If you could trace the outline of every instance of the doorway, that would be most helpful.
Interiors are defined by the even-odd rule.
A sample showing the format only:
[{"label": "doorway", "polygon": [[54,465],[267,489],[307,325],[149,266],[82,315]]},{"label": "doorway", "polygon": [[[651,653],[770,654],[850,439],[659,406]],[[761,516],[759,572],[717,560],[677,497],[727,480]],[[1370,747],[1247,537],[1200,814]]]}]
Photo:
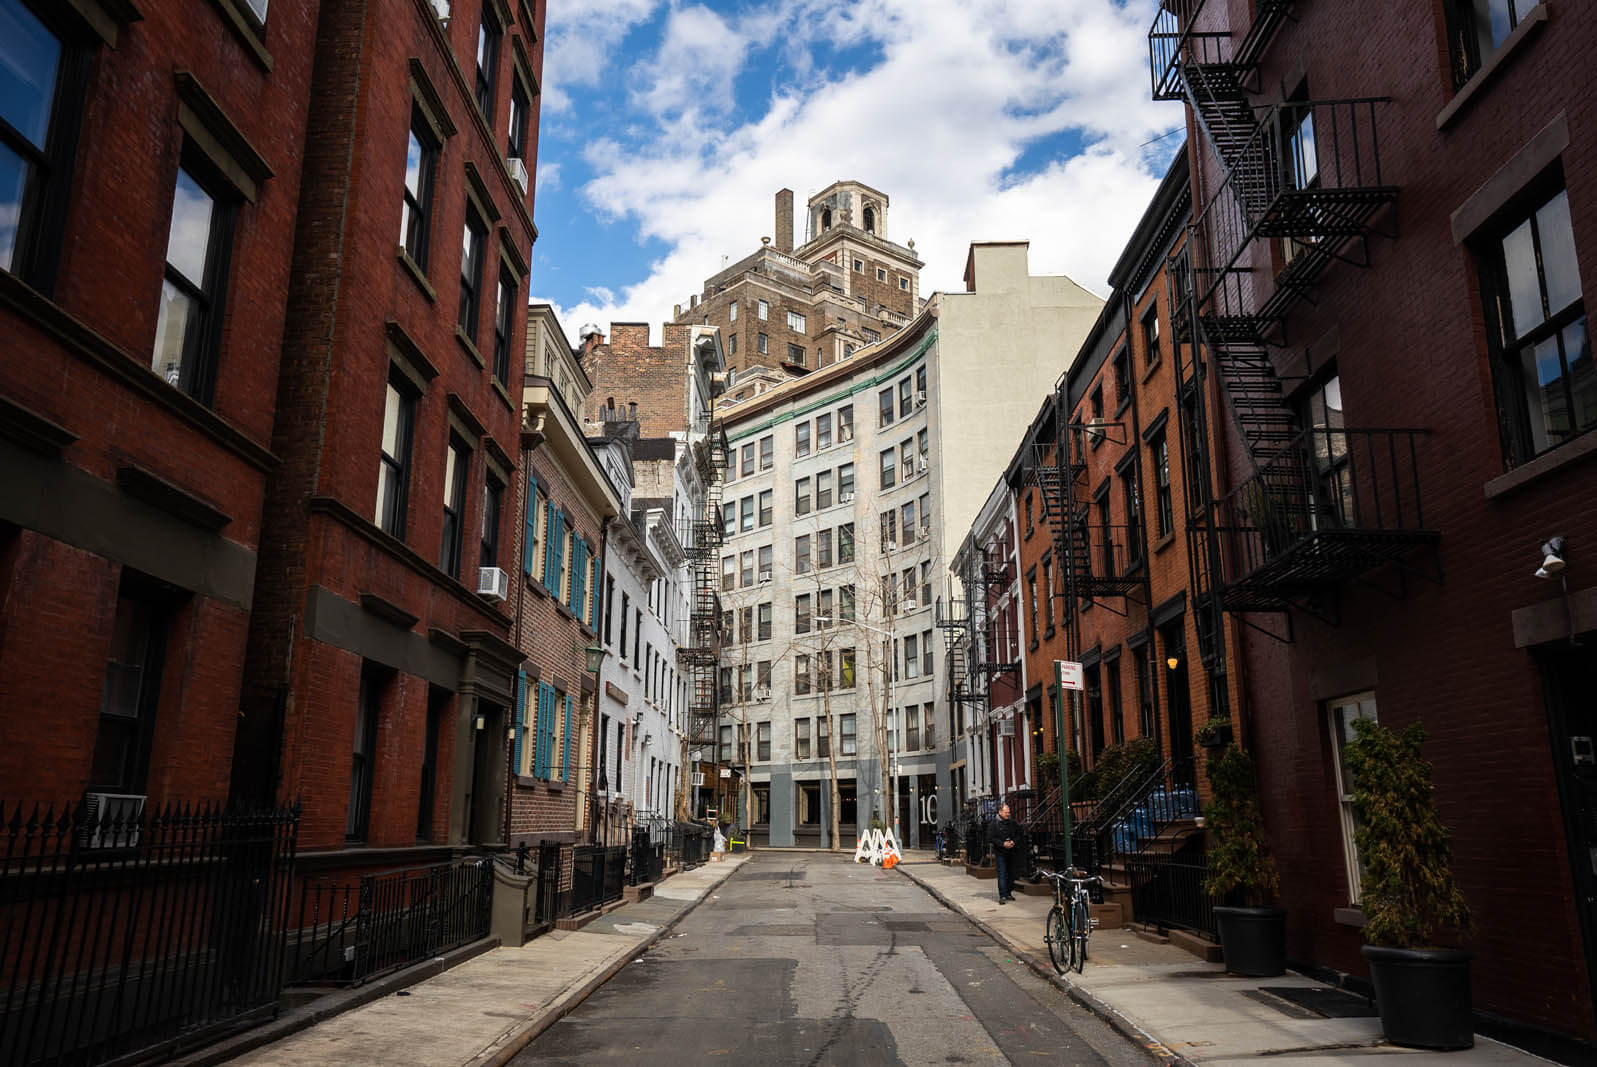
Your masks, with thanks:
[{"label": "doorway", "polygon": [[1194,785],[1194,756],[1187,658],[1185,654],[1182,623],[1178,621],[1160,629],[1160,634],[1165,656],[1164,669],[1166,680],[1166,704],[1170,743],[1170,753],[1173,779],[1178,785]]},{"label": "doorway", "polygon": [[477,718],[472,724],[474,745],[469,818],[469,843],[480,846],[497,845],[503,842],[501,825],[508,754],[505,745],[505,716],[503,706],[478,699],[477,704]]},{"label": "doorway", "polygon": [[1581,646],[1563,644],[1540,651],[1538,656],[1548,714],[1555,770],[1571,862],[1573,899],[1579,916],[1590,992],[1597,992],[1597,704],[1591,696],[1597,692],[1597,658],[1591,651],[1597,644],[1597,630],[1580,636]]}]

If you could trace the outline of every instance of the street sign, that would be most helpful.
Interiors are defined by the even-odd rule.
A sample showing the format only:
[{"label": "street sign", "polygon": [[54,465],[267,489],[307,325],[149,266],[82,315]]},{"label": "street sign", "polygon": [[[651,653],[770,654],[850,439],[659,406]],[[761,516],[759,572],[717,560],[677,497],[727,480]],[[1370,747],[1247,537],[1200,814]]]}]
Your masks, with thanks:
[{"label": "street sign", "polygon": [[1078,662],[1055,660],[1063,688],[1083,692],[1084,686],[1083,665]]}]

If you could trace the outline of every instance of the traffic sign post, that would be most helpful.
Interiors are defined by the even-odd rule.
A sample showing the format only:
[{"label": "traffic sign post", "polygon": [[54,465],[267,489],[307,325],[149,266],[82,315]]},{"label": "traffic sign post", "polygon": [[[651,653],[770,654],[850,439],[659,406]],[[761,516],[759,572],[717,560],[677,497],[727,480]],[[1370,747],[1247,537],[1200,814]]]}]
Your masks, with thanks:
[{"label": "traffic sign post", "polygon": [[1067,687],[1078,690],[1083,688],[1082,665],[1078,662],[1056,660],[1056,708],[1057,740],[1061,786],[1060,801],[1064,827],[1066,868],[1067,872],[1073,869],[1073,852],[1068,759],[1064,744],[1064,692]]}]

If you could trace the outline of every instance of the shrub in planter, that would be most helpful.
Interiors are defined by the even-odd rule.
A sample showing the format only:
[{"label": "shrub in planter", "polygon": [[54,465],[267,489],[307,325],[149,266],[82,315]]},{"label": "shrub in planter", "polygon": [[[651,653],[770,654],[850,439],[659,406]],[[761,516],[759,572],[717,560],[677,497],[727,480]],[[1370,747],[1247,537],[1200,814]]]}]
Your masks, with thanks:
[{"label": "shrub in planter", "polygon": [[1377,1005],[1387,1039],[1396,1044],[1427,1048],[1463,1048],[1473,1046],[1469,976],[1470,951],[1438,945],[1438,933],[1466,934],[1472,929],[1468,905],[1452,874],[1450,833],[1440,820],[1434,804],[1430,765],[1420,753],[1426,732],[1417,723],[1399,733],[1362,717],[1352,723],[1355,739],[1347,745],[1347,763],[1353,779],[1352,804],[1356,821],[1355,839],[1363,866],[1360,905],[1365,917],[1363,953],[1369,962]]},{"label": "shrub in planter", "polygon": [[1228,745],[1207,763],[1212,796],[1204,811],[1207,840],[1207,892],[1228,902],[1214,908],[1228,972],[1263,977],[1282,974],[1285,969],[1285,911],[1271,904],[1280,879],[1269,849],[1257,794],[1255,765],[1249,753],[1234,745]]},{"label": "shrub in planter", "polygon": [[1059,785],[1060,776],[1059,772],[1060,760],[1057,753],[1045,752],[1038,756],[1038,763],[1039,775],[1046,793]]},{"label": "shrub in planter", "polygon": [[1228,718],[1216,717],[1207,721],[1195,732],[1194,737],[1200,746],[1210,749],[1223,748],[1231,743],[1233,738],[1232,724]]}]

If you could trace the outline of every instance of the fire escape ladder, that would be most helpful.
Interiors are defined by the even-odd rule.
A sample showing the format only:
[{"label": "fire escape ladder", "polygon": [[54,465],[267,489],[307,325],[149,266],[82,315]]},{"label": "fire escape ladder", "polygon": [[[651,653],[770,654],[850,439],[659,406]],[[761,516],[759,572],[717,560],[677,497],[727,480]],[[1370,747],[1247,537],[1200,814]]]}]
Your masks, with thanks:
[{"label": "fire escape ladder", "polygon": [[714,745],[719,705],[717,679],[720,644],[721,606],[719,594],[719,557],[724,534],[721,510],[724,473],[728,446],[724,431],[717,420],[709,420],[707,433],[693,446],[700,451],[696,464],[703,480],[704,494],[700,511],[692,524],[692,541],[687,553],[692,576],[692,595],[689,618],[690,646],[682,652],[692,671],[692,701],[690,707],[690,743],[701,748]]}]

